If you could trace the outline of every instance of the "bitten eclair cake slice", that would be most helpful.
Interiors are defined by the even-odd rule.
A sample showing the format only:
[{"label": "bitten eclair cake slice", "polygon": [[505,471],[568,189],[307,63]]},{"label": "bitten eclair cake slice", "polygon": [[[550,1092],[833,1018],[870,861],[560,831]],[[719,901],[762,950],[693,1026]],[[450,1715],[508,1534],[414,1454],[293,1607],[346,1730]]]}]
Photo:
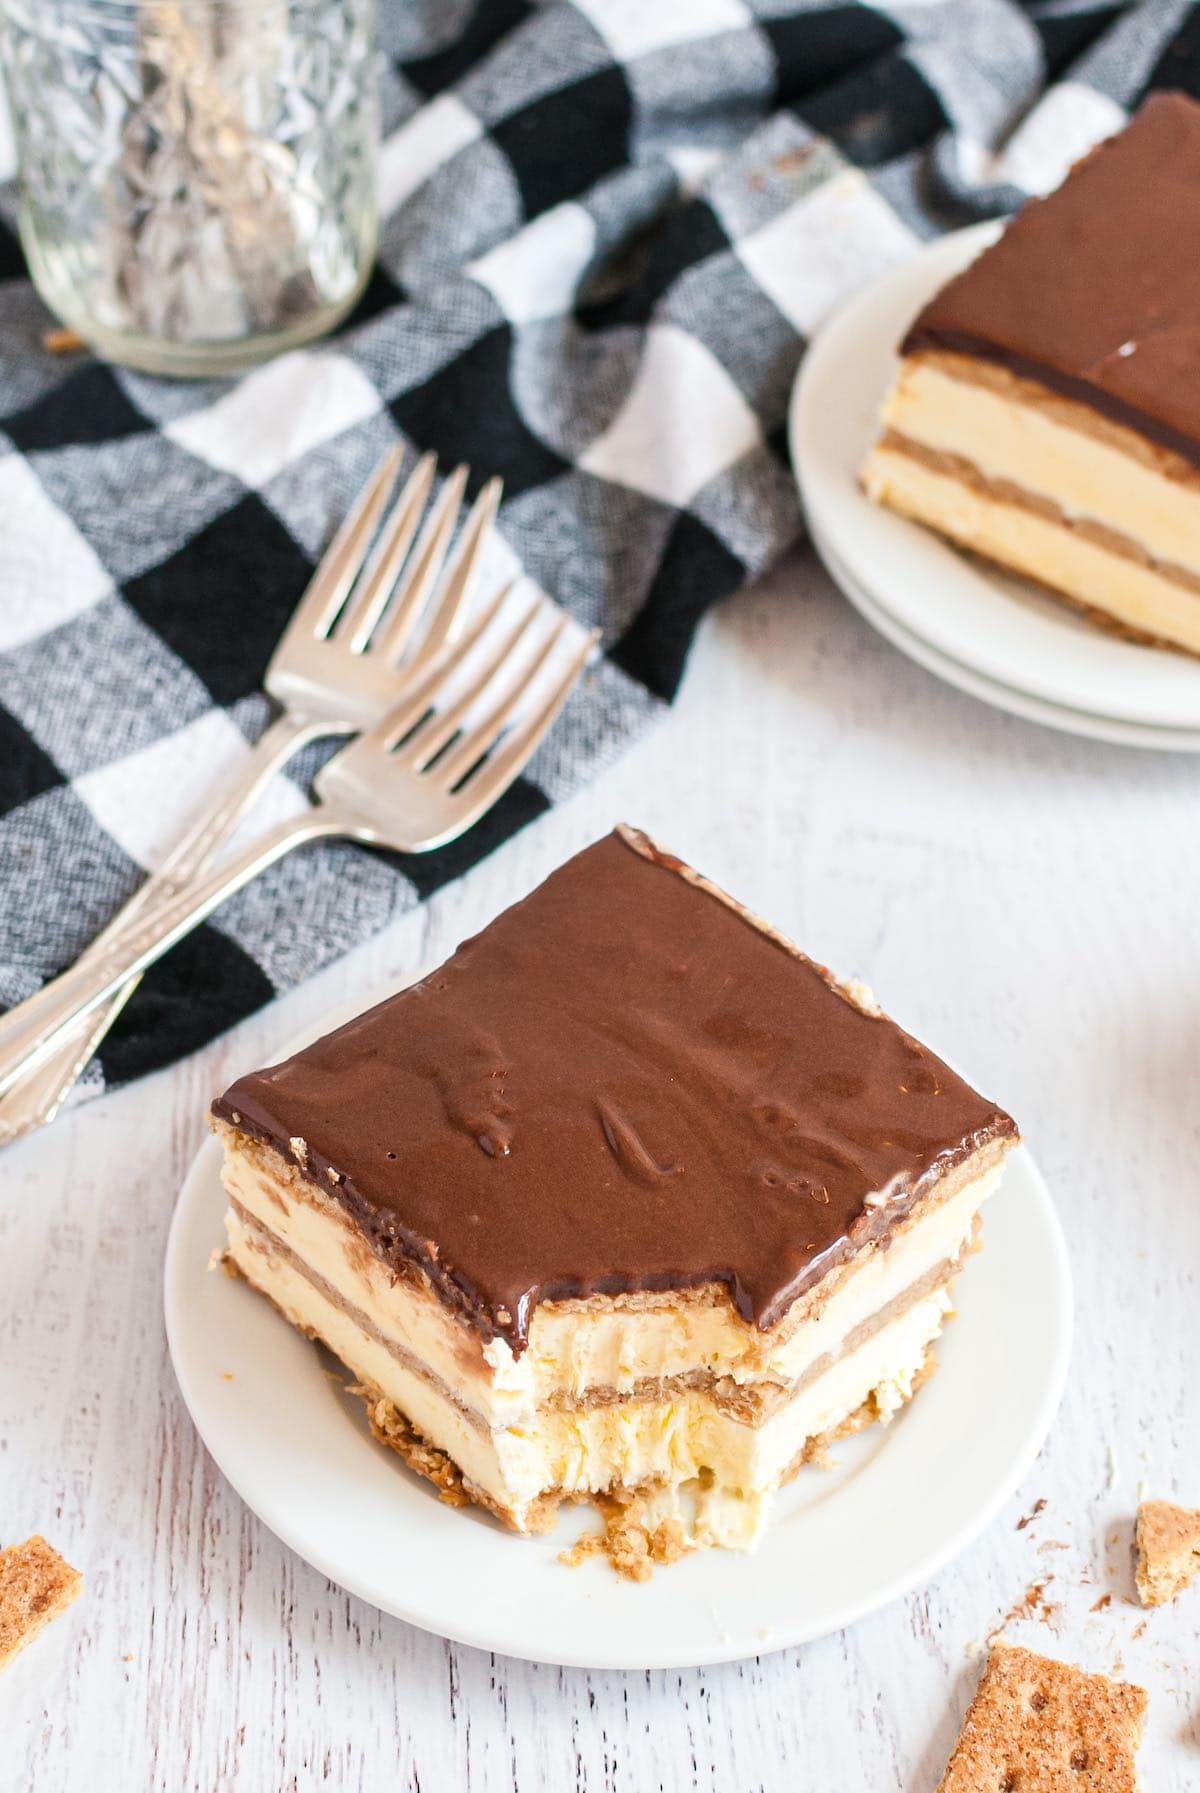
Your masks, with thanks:
[{"label": "bitten eclair cake slice", "polygon": [[634,831],[622,828],[567,863],[429,976],[278,1066],[239,1079],[213,1106],[224,1145],[229,1264],[341,1357],[363,1388],[374,1428],[454,1499],[474,1498],[520,1531],[545,1527],[563,1496],[654,1490],[688,1542],[749,1546],[759,1534],[773,1492],[824,1437],[894,1412],[920,1381],[949,1305],[949,1283],[976,1239],[978,1211],[1017,1136],[1013,1121],[881,1013],[862,986],[844,986],[693,871]]}]

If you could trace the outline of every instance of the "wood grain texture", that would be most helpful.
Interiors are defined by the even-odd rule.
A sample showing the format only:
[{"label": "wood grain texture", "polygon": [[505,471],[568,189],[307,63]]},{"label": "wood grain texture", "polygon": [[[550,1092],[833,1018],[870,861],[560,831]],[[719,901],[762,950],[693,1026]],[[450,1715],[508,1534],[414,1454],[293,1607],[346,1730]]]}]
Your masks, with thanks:
[{"label": "wood grain texture", "polygon": [[[1184,1793],[1200,1784],[1200,1592],[1149,1615],[1132,1605],[1131,1526],[1142,1479],[1159,1495],[1200,1501],[1200,1129],[1199,762],[1078,742],[992,712],[936,683],[879,641],[803,558],[708,622],[675,712],[593,788],[510,845],[475,876],[187,1064],[76,1114],[0,1158],[0,1542],[40,1529],[86,1574],[85,1595],[12,1669],[0,1687],[0,1793],[202,1793],[312,1788],[641,1793],[697,1789],[931,1793],[977,1674],[967,1652],[1039,1580],[1051,1614],[1010,1623],[1010,1638],[1145,1683],[1151,1696],[1142,1771],[1153,1793]],[[436,958],[618,818],[653,831],[842,972],[865,975],[888,1007],[1018,1115],[1056,1195],[1072,1247],[1078,1324],[1068,1395],[1048,1444],[1017,1499],[935,1583],[839,1636],[728,1668],[625,1676],[536,1667],[444,1644],[349,1598],[284,1550],[242,1506],[201,1448],[176,1392],[164,1342],[159,1277],[169,1214],[214,1089],[354,991]]]}]

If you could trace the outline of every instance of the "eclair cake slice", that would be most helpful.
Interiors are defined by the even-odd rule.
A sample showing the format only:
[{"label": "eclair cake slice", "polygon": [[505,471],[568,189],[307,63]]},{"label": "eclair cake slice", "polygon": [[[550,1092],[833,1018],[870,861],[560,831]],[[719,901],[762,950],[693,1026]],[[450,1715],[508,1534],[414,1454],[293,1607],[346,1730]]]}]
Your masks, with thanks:
[{"label": "eclair cake slice", "polygon": [[894,1413],[919,1383],[950,1304],[949,1285],[976,1238],[978,1212],[1017,1136],[1014,1122],[881,1013],[862,986],[844,985],[643,834],[623,828],[577,855],[424,979],[277,1066],[238,1079],[213,1106],[213,1122],[224,1143],[229,1265],[343,1360],[364,1392],[373,1428],[454,1501],[476,1500],[519,1532],[546,1528],[563,1497],[652,1494],[682,1543],[750,1547],[759,1535],[774,1491],[830,1435]]},{"label": "eclair cake slice", "polygon": [[901,343],[899,369],[882,411],[882,431],[861,472],[866,494],[1007,570],[1026,576],[1126,637],[1200,653],[1200,105],[1182,93],[1159,93],[1149,98],[1126,128],[1080,161],[1055,192],[1026,204],[996,242],[928,302]]}]

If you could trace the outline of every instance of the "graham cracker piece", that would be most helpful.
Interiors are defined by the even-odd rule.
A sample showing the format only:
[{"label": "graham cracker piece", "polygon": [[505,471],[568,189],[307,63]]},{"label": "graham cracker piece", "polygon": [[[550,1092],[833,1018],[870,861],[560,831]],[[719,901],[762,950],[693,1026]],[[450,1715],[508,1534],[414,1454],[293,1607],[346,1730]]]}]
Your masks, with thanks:
[{"label": "graham cracker piece", "polygon": [[601,1517],[603,1530],[584,1532],[574,1545],[559,1554],[558,1561],[572,1568],[592,1556],[604,1556],[617,1575],[639,1583],[650,1579],[656,1566],[665,1566],[681,1559],[696,1547],[687,1542],[681,1523],[675,1518],[658,1518],[653,1511],[654,1487],[643,1490],[622,1490],[590,1496]]},{"label": "graham cracker piece", "polygon": [[1159,1605],[1174,1599],[1200,1571],[1200,1509],[1189,1509],[1161,1500],[1143,1501],[1138,1510],[1136,1532],[1137,1555],[1135,1577],[1139,1600],[1143,1606]]},{"label": "graham cracker piece", "polygon": [[1018,1647],[995,1643],[937,1793],[1137,1793],[1138,1779],[1134,1757],[1139,1744],[1147,1696],[1139,1686],[1114,1681]]},{"label": "graham cracker piece", "polygon": [[0,1671],[49,1623],[67,1609],[79,1594],[83,1577],[38,1534],[0,1550]]}]

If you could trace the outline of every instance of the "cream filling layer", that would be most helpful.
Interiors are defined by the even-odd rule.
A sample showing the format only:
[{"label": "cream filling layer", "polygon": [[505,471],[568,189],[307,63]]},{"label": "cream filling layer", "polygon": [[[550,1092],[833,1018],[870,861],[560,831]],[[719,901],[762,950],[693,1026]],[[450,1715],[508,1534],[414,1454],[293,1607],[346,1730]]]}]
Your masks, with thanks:
[{"label": "cream filling layer", "polygon": [[418,1359],[490,1425],[515,1423],[553,1397],[580,1399],[595,1387],[628,1393],[641,1381],[665,1379],[703,1370],[743,1383],[765,1380],[789,1387],[824,1356],[838,1354],[848,1336],[940,1264],[957,1257],[970,1237],[977,1212],[1000,1178],[1001,1165],[986,1170],[888,1245],[873,1248],[818,1311],[775,1349],[726,1304],[681,1303],[657,1308],[539,1308],[534,1314],[527,1351],[517,1359],[503,1340],[480,1349],[465,1327],[426,1289],[393,1279],[333,1202],[270,1178],[244,1154],[229,1154],[223,1172],[228,1193],[389,1339]]},{"label": "cream filling layer", "polygon": [[1033,405],[1011,399],[985,385],[960,379],[919,358],[904,361],[883,410],[883,424],[925,447],[967,459],[988,479],[1004,479],[1052,502],[1068,517],[1092,519],[1130,538],[1152,558],[1200,574],[1200,487],[1169,478],[1098,436],[1071,428]]},{"label": "cream filling layer", "polygon": [[862,475],[870,498],[932,527],[980,555],[1049,586],[1091,608],[1101,610],[1131,628],[1200,652],[1200,597],[1182,585],[1125,556],[1109,552],[1094,541],[1035,512],[996,499],[899,451],[879,446],[870,454]]},{"label": "cream filling layer", "polygon": [[546,1492],[590,1493],[656,1481],[682,1492],[677,1506],[691,1540],[747,1548],[756,1540],[765,1519],[768,1500],[809,1439],[834,1430],[874,1393],[885,1420],[906,1398],[951,1305],[945,1288],[935,1290],[840,1359],[758,1427],[748,1426],[719,1411],[702,1391],[686,1390],[669,1398],[571,1410],[543,1408],[519,1425],[484,1427],[428,1379],[399,1361],[286,1259],[270,1253],[232,1211],[227,1218],[230,1256],[253,1284],[274,1300],[293,1324],[322,1338],[355,1375],[391,1399],[431,1443],[451,1456],[465,1477],[523,1527],[532,1508]]}]

